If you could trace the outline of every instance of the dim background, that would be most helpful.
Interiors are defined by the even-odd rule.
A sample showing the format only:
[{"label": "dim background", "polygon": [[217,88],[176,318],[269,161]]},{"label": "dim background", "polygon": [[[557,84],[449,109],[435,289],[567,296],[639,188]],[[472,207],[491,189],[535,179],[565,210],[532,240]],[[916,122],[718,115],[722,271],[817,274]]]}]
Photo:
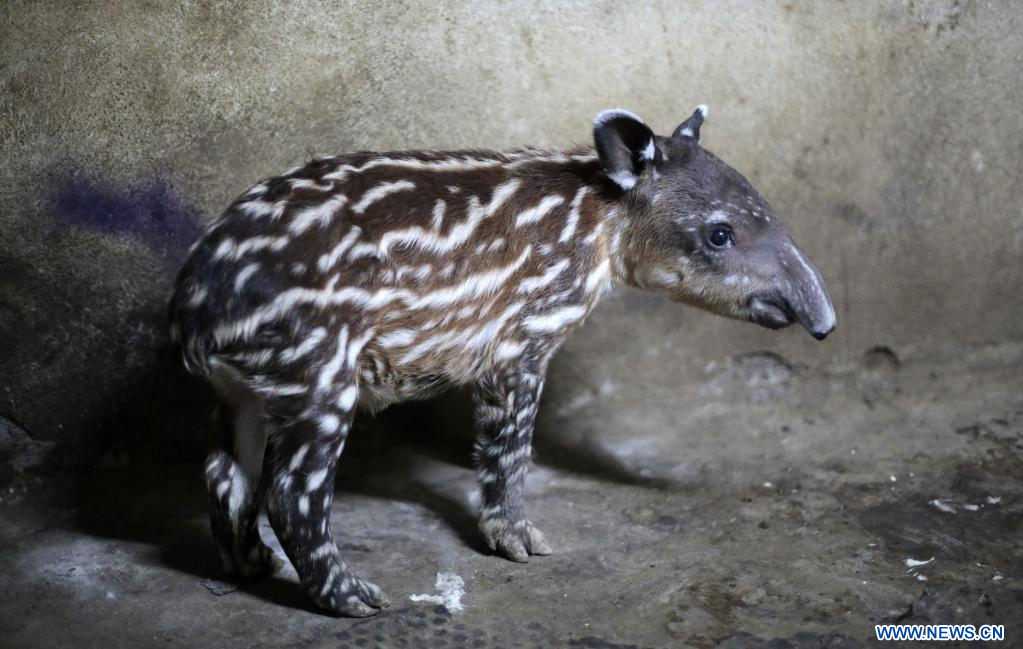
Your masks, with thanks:
[{"label": "dim background", "polygon": [[[592,542],[602,553],[624,552],[613,530],[648,524],[676,545],[649,542],[674,558],[702,546],[719,574],[676,573],[680,588],[644,609],[627,595],[653,578],[620,564],[620,592],[578,607],[628,619],[591,633],[602,642],[638,642],[640,646],[717,646],[745,630],[763,638],[837,630],[862,641],[878,621],[941,586],[983,589],[1019,587],[1023,338],[1023,11],[1017,3],[932,0],[895,2],[791,2],[133,2],[5,3],[0,14],[0,477],[7,565],[25,593],[55,598],[67,624],[91,586],[46,572],[80,543],[92,543],[82,566],[126,542],[211,557],[190,568],[194,581],[215,575],[212,548],[201,534],[176,547],[173,528],[150,528],[162,505],[201,528],[204,508],[197,478],[212,397],[184,373],[166,335],[164,309],[176,271],[202,227],[251,184],[316,155],[362,149],[555,147],[589,143],[591,118],[605,108],[628,108],[664,135],[703,102],[711,108],[702,144],[750,177],[826,280],[838,315],[838,330],[822,344],[797,329],[773,332],[711,316],[632,289],[618,289],[556,356],[538,426],[538,496],[545,530],[570,548],[582,522],[565,513],[567,491],[622,490],[621,503],[603,504],[625,517]],[[734,511],[720,520],[743,520],[745,489],[755,494],[795,467],[805,491],[866,490],[840,503],[803,502],[801,508],[823,507],[821,520],[851,506],[859,526],[806,547],[881,547],[848,584],[819,585],[810,574],[844,571],[819,554],[804,587],[743,582],[717,553],[712,531],[700,545],[701,511]],[[472,435],[457,401],[401,408],[361,427],[397,430],[398,448],[430,446],[430,435]],[[491,573],[493,606],[502,607],[504,565],[472,548],[469,515],[451,514],[457,533],[441,564],[469,554]],[[957,569],[926,583],[905,573],[904,558],[928,559],[944,552],[963,565],[1003,563],[998,574]],[[0,604],[0,626],[26,645],[49,638],[22,603]],[[587,639],[581,616],[548,614],[534,613],[551,637]],[[377,553],[357,560],[359,569],[402,600],[401,580],[383,578],[388,540]],[[230,600],[195,587],[174,600],[179,619]],[[668,499],[678,484],[686,529],[663,529],[666,514],[643,498]],[[179,502],[135,473],[165,471],[190,495]],[[968,504],[990,496],[1000,505],[950,515],[926,504],[931,500]],[[174,573],[174,560],[125,558],[117,565]],[[762,542],[735,528],[744,548],[796,543],[784,537]],[[175,592],[167,575],[162,596],[136,584],[148,607]],[[801,557],[771,558],[775,570],[800,572]],[[32,531],[52,527],[66,535],[34,546]],[[110,568],[92,575],[100,596],[121,591],[103,581]],[[914,532],[887,539],[882,531],[912,520]],[[254,598],[258,610],[288,608],[288,601]],[[165,613],[147,639],[178,627]],[[488,616],[492,639],[513,628]],[[106,638],[134,638],[132,630],[110,626]],[[111,508],[121,523],[82,514]],[[471,489],[471,472],[458,466],[460,490]],[[555,570],[554,557],[520,573]],[[434,564],[414,588],[430,591]],[[958,550],[940,544],[941,534],[961,540]],[[388,506],[379,492],[365,513]],[[375,527],[368,522],[359,543],[371,543]],[[315,622],[338,632],[348,620]],[[970,554],[969,538],[992,546]],[[781,514],[767,501],[761,518]],[[549,584],[572,577],[542,573]]]}]

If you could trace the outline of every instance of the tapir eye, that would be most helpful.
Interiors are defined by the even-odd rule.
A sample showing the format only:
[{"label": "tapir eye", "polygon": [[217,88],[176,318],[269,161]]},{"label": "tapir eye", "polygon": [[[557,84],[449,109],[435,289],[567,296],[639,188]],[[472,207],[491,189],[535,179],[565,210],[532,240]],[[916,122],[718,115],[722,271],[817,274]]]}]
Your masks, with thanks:
[{"label": "tapir eye", "polygon": [[719,248],[724,248],[730,245],[733,241],[732,232],[730,228],[723,226],[717,226],[712,229],[707,236],[707,241],[712,247]]}]

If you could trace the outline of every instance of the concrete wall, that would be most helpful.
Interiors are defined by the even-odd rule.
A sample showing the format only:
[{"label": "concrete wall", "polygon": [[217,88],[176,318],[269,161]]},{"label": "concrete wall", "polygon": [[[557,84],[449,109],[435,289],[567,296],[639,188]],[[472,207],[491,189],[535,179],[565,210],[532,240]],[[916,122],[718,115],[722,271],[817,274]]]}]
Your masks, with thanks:
[{"label": "concrete wall", "polygon": [[749,176],[782,217],[828,281],[838,312],[839,330],[822,345],[797,331],[774,333],[704,315],[632,290],[619,290],[600,308],[560,355],[551,384],[552,398],[606,382],[687,389],[708,363],[748,351],[770,350],[794,362],[834,368],[851,367],[871,346],[887,346],[904,359],[955,354],[966,347],[1021,339],[1023,279],[1023,117],[1023,11],[1017,4],[936,0],[897,2],[664,2],[338,3],[303,2],[131,3],[5,3],[0,24],[0,412],[39,439],[85,441],[91,446],[121,439],[192,439],[193,412],[207,407],[205,392],[184,380],[162,331],[163,307],[176,266],[199,228],[250,183],[315,153],[420,147],[563,145],[588,141],[591,116],[607,107],[628,107],[665,133],[702,101],[712,108],[703,143]]}]

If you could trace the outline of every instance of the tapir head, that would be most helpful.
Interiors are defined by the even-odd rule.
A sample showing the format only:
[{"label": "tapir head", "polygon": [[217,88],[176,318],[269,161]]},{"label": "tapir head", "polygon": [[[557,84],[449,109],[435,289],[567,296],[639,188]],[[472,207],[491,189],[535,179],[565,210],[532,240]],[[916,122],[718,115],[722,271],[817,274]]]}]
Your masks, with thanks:
[{"label": "tapir head", "polygon": [[596,117],[593,134],[600,161],[609,178],[623,190],[623,228],[618,250],[626,280],[637,286],[667,294],[672,298],[725,316],[751,321],[769,328],[781,328],[797,322],[817,339],[824,339],[836,326],[835,312],[821,276],[795,244],[770,206],[741,174],[700,145],[700,129],[708,112],[702,105],[668,137],[656,136],[640,118],[624,110],[605,111]]}]

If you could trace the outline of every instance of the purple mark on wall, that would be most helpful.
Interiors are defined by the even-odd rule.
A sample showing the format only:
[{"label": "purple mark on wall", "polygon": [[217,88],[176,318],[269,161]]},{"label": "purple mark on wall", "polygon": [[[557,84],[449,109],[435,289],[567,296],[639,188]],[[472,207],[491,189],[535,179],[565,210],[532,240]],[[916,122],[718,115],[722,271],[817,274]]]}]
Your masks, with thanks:
[{"label": "purple mark on wall", "polygon": [[76,176],[69,179],[55,191],[51,198],[51,209],[58,223],[92,230],[137,241],[159,256],[172,267],[176,267],[184,258],[188,248],[198,238],[200,231],[200,210],[173,188],[171,184],[160,178],[141,185],[120,188],[92,179]]}]

